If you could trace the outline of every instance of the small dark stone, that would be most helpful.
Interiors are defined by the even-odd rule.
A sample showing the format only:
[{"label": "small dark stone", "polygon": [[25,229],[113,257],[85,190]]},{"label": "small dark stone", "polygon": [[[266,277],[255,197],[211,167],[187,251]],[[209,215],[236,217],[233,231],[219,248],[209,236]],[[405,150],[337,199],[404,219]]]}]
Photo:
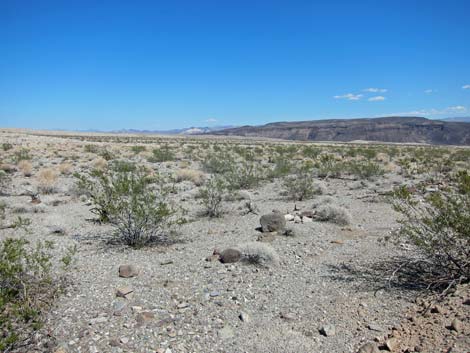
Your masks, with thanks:
[{"label": "small dark stone", "polygon": [[139,272],[138,271],[136,267],[132,265],[121,265],[119,268],[119,276],[125,278],[129,278],[137,276]]},{"label": "small dark stone", "polygon": [[241,253],[240,251],[235,249],[230,248],[225,250],[220,254],[220,261],[223,263],[232,263],[237,262],[239,261],[241,257]]}]

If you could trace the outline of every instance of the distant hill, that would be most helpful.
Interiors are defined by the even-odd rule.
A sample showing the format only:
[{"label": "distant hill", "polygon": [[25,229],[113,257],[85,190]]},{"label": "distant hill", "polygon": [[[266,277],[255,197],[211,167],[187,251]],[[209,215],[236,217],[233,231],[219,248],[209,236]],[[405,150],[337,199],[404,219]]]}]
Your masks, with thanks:
[{"label": "distant hill", "polygon": [[313,121],[283,122],[271,123],[260,126],[245,126],[210,132],[210,134],[215,135],[258,137],[276,138],[290,140],[321,141],[340,141],[345,142],[359,140],[404,143],[422,143],[437,144],[470,145],[470,124],[463,122],[435,120],[431,120],[421,117],[399,117],[393,116],[378,118],[318,120]]},{"label": "distant hill", "polygon": [[193,135],[213,132],[228,128],[235,128],[232,124],[231,126],[225,126],[203,127],[192,127],[179,129],[165,130],[150,130],[128,129],[123,129],[110,131],[94,130],[82,130],[79,132],[105,132],[129,134],[149,134],[172,135]]},{"label": "distant hill", "polygon": [[470,123],[470,117],[448,117],[450,118],[440,119],[443,121],[448,121],[459,122],[463,122]]}]

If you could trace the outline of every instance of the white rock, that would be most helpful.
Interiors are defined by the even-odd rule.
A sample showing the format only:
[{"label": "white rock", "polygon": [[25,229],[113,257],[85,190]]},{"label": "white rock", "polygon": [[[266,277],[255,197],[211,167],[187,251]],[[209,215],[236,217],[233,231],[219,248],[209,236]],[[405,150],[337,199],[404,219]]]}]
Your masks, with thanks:
[{"label": "white rock", "polygon": [[287,215],[284,215],[286,221],[290,221],[294,220],[294,216],[290,214],[285,214]]}]

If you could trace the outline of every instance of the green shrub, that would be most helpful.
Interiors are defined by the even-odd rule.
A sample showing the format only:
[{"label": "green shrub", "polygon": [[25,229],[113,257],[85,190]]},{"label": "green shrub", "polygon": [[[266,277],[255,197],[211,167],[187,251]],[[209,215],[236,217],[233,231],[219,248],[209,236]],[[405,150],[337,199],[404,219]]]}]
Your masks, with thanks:
[{"label": "green shrub", "polygon": [[30,154],[29,155],[29,150],[25,148],[23,148],[18,151],[15,152],[13,158],[14,161],[17,165],[20,161],[25,160],[29,160],[32,158]]},{"label": "green shrub", "polygon": [[90,144],[88,144],[84,146],[84,151],[88,153],[93,153],[98,154],[100,150],[99,146]]},{"label": "green shrub", "polygon": [[30,336],[33,331],[42,326],[41,314],[49,307],[63,285],[63,274],[52,274],[53,258],[52,252],[53,244],[49,242],[37,242],[35,246],[31,247],[27,240],[7,238],[0,243],[0,351],[9,351],[14,349]]},{"label": "green shrub", "polygon": [[115,156],[110,151],[105,148],[99,150],[98,155],[100,156],[107,161],[109,161],[115,158]]},{"label": "green shrub", "polygon": [[210,217],[219,217],[222,213],[222,204],[224,199],[228,192],[227,185],[226,181],[220,176],[214,176],[206,182],[206,184],[201,188],[197,197],[200,198],[201,202],[204,207],[205,214]]},{"label": "green shrub", "polygon": [[360,178],[367,179],[371,179],[375,177],[383,175],[384,171],[382,167],[378,164],[371,161],[353,161],[348,163],[344,164],[345,170],[350,174]]},{"label": "green shrub", "polygon": [[400,221],[401,227],[394,239],[398,242],[405,242],[411,244],[416,250],[419,256],[418,261],[420,265],[420,275],[430,288],[444,288],[460,282],[468,282],[470,278],[470,191],[464,186],[465,180],[457,179],[448,189],[428,195],[422,200],[413,195],[404,187],[395,191],[394,208],[404,216]]},{"label": "green shrub", "polygon": [[338,162],[334,156],[330,154],[323,154],[319,156],[319,161],[315,165],[317,169],[318,176],[326,178],[331,177],[339,177],[343,169],[342,163]]},{"label": "green shrub", "polygon": [[137,170],[137,166],[133,163],[128,161],[122,160],[116,160],[111,163],[110,169],[116,172],[122,173],[126,173],[133,172]]},{"label": "green shrub", "polygon": [[112,169],[108,171],[93,171],[88,175],[77,175],[79,188],[87,192],[91,199],[93,206],[91,211],[98,215],[100,222],[109,222],[116,230],[115,234],[121,241],[130,246],[141,247],[151,242],[161,240],[164,236],[163,232],[170,224],[170,218],[176,212],[167,201],[167,197],[170,191],[160,177],[152,177],[146,176],[144,170],[140,168],[134,169]]},{"label": "green shrub", "polygon": [[10,177],[7,172],[3,171],[5,170],[0,170],[0,194],[2,194],[5,188],[5,187],[9,182],[11,178]]},{"label": "green shrub", "polygon": [[265,178],[263,171],[259,163],[248,161],[244,161],[237,164],[232,165],[228,172],[224,174],[228,184],[228,188],[231,190],[248,189],[258,186],[261,181]]},{"label": "green shrub", "polygon": [[290,174],[292,170],[293,166],[289,159],[285,158],[281,156],[277,156],[274,160],[274,166],[271,171],[270,170],[269,176],[271,179],[283,177]]},{"label": "green shrub", "polygon": [[321,152],[321,148],[313,146],[308,145],[303,147],[302,152],[303,156],[307,158],[315,159],[319,156]]},{"label": "green shrub", "polygon": [[13,148],[13,145],[10,143],[2,143],[2,149],[5,151],[7,151]]},{"label": "green shrub", "polygon": [[283,185],[286,190],[287,194],[290,198],[294,200],[299,201],[305,200],[311,198],[316,194],[318,194],[318,189],[315,184],[313,174],[313,169],[312,165],[306,163],[295,171],[294,175],[287,177],[284,181]]},{"label": "green shrub", "polygon": [[146,150],[146,147],[145,146],[135,145],[137,146],[133,146],[132,145],[131,150],[134,154],[138,154]]},{"label": "green shrub", "polygon": [[165,146],[158,148],[152,150],[152,156],[148,158],[148,161],[152,163],[156,163],[170,161],[174,161],[175,159],[175,154],[170,149],[168,145],[165,145]]},{"label": "green shrub", "polygon": [[209,173],[216,174],[223,174],[229,172],[232,168],[235,163],[235,161],[233,157],[227,153],[224,152],[220,153],[212,154],[204,159],[202,163],[203,170]]}]

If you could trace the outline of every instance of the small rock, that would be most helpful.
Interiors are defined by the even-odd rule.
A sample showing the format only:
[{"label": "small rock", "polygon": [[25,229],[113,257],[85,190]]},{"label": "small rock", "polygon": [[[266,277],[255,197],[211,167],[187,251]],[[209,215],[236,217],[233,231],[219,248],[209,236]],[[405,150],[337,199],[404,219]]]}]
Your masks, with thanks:
[{"label": "small rock", "polygon": [[301,223],[302,221],[301,217],[297,215],[294,217],[294,223]]},{"label": "small rock", "polygon": [[284,237],[285,236],[292,237],[296,235],[295,231],[293,230],[295,229],[289,228],[287,229],[283,232]]},{"label": "small rock", "polygon": [[313,221],[313,219],[309,217],[302,217],[302,222],[305,223],[312,223]]},{"label": "small rock", "polygon": [[456,332],[461,332],[462,330],[462,324],[460,320],[456,318],[451,322],[450,329]]},{"label": "small rock", "polygon": [[128,299],[132,297],[133,293],[133,289],[130,289],[132,288],[125,286],[127,287],[121,287],[116,290],[116,296],[118,297],[122,297]]},{"label": "small rock", "polygon": [[284,230],[286,225],[286,220],[284,216],[279,212],[272,212],[274,213],[264,215],[260,218],[260,222],[261,226],[263,232],[275,232]]},{"label": "small rock", "polygon": [[120,342],[123,344],[127,344],[129,341],[130,340],[126,337],[122,337],[121,339],[120,337]]},{"label": "small rock", "polygon": [[119,277],[128,278],[134,277],[138,275],[139,274],[138,270],[135,266],[131,265],[121,265],[119,268]]},{"label": "small rock", "polygon": [[378,353],[380,352],[376,344],[371,342],[369,342],[360,347],[357,353]]},{"label": "small rock", "polygon": [[294,216],[290,214],[285,214],[287,215],[284,215],[285,220],[288,221],[292,221],[294,220]]},{"label": "small rock", "polygon": [[220,261],[223,263],[232,263],[237,262],[239,261],[241,257],[241,253],[239,250],[230,248],[223,251],[220,256]]},{"label": "small rock", "polygon": [[218,254],[213,254],[209,256],[205,259],[208,262],[212,262],[219,261],[220,259],[220,255]]},{"label": "small rock", "polygon": [[189,304],[185,302],[178,304],[177,307],[179,309],[184,309],[190,306],[189,305]]},{"label": "small rock", "polygon": [[132,311],[138,313],[142,311],[142,307],[140,306],[132,306],[131,309]]},{"label": "small rock", "polygon": [[113,312],[115,316],[120,316],[126,307],[126,302],[122,301],[117,301],[113,303]]},{"label": "small rock", "polygon": [[239,319],[243,322],[247,323],[251,321],[251,317],[245,312],[241,311],[239,315]]},{"label": "small rock", "polygon": [[282,312],[280,313],[280,317],[286,321],[295,321],[296,318],[295,318],[294,314],[290,313]]},{"label": "small rock", "polygon": [[101,316],[99,317],[97,317],[89,320],[89,324],[92,325],[106,322],[108,321],[107,317]]},{"label": "small rock", "polygon": [[334,325],[326,325],[321,328],[320,328],[319,332],[323,335],[327,337],[334,336],[336,333],[336,329]]},{"label": "small rock", "polygon": [[274,241],[275,239],[275,234],[277,233],[263,233],[258,236],[257,241],[266,243],[270,243]]},{"label": "small rock", "polygon": [[53,352],[55,353],[68,353],[66,349],[62,347],[60,347]]},{"label": "small rock", "polygon": [[139,324],[142,324],[147,322],[155,318],[155,314],[152,312],[145,311],[147,312],[142,312],[137,315],[136,320]]},{"label": "small rock", "polygon": [[113,347],[117,347],[120,346],[120,341],[117,339],[114,338],[109,341],[109,345]]},{"label": "small rock", "polygon": [[384,331],[383,328],[376,324],[369,324],[368,327],[368,329],[373,331],[382,332]]},{"label": "small rock", "polygon": [[389,338],[391,339],[386,340],[385,345],[388,350],[392,352],[393,352],[398,348],[399,342],[397,338],[395,337]]}]

